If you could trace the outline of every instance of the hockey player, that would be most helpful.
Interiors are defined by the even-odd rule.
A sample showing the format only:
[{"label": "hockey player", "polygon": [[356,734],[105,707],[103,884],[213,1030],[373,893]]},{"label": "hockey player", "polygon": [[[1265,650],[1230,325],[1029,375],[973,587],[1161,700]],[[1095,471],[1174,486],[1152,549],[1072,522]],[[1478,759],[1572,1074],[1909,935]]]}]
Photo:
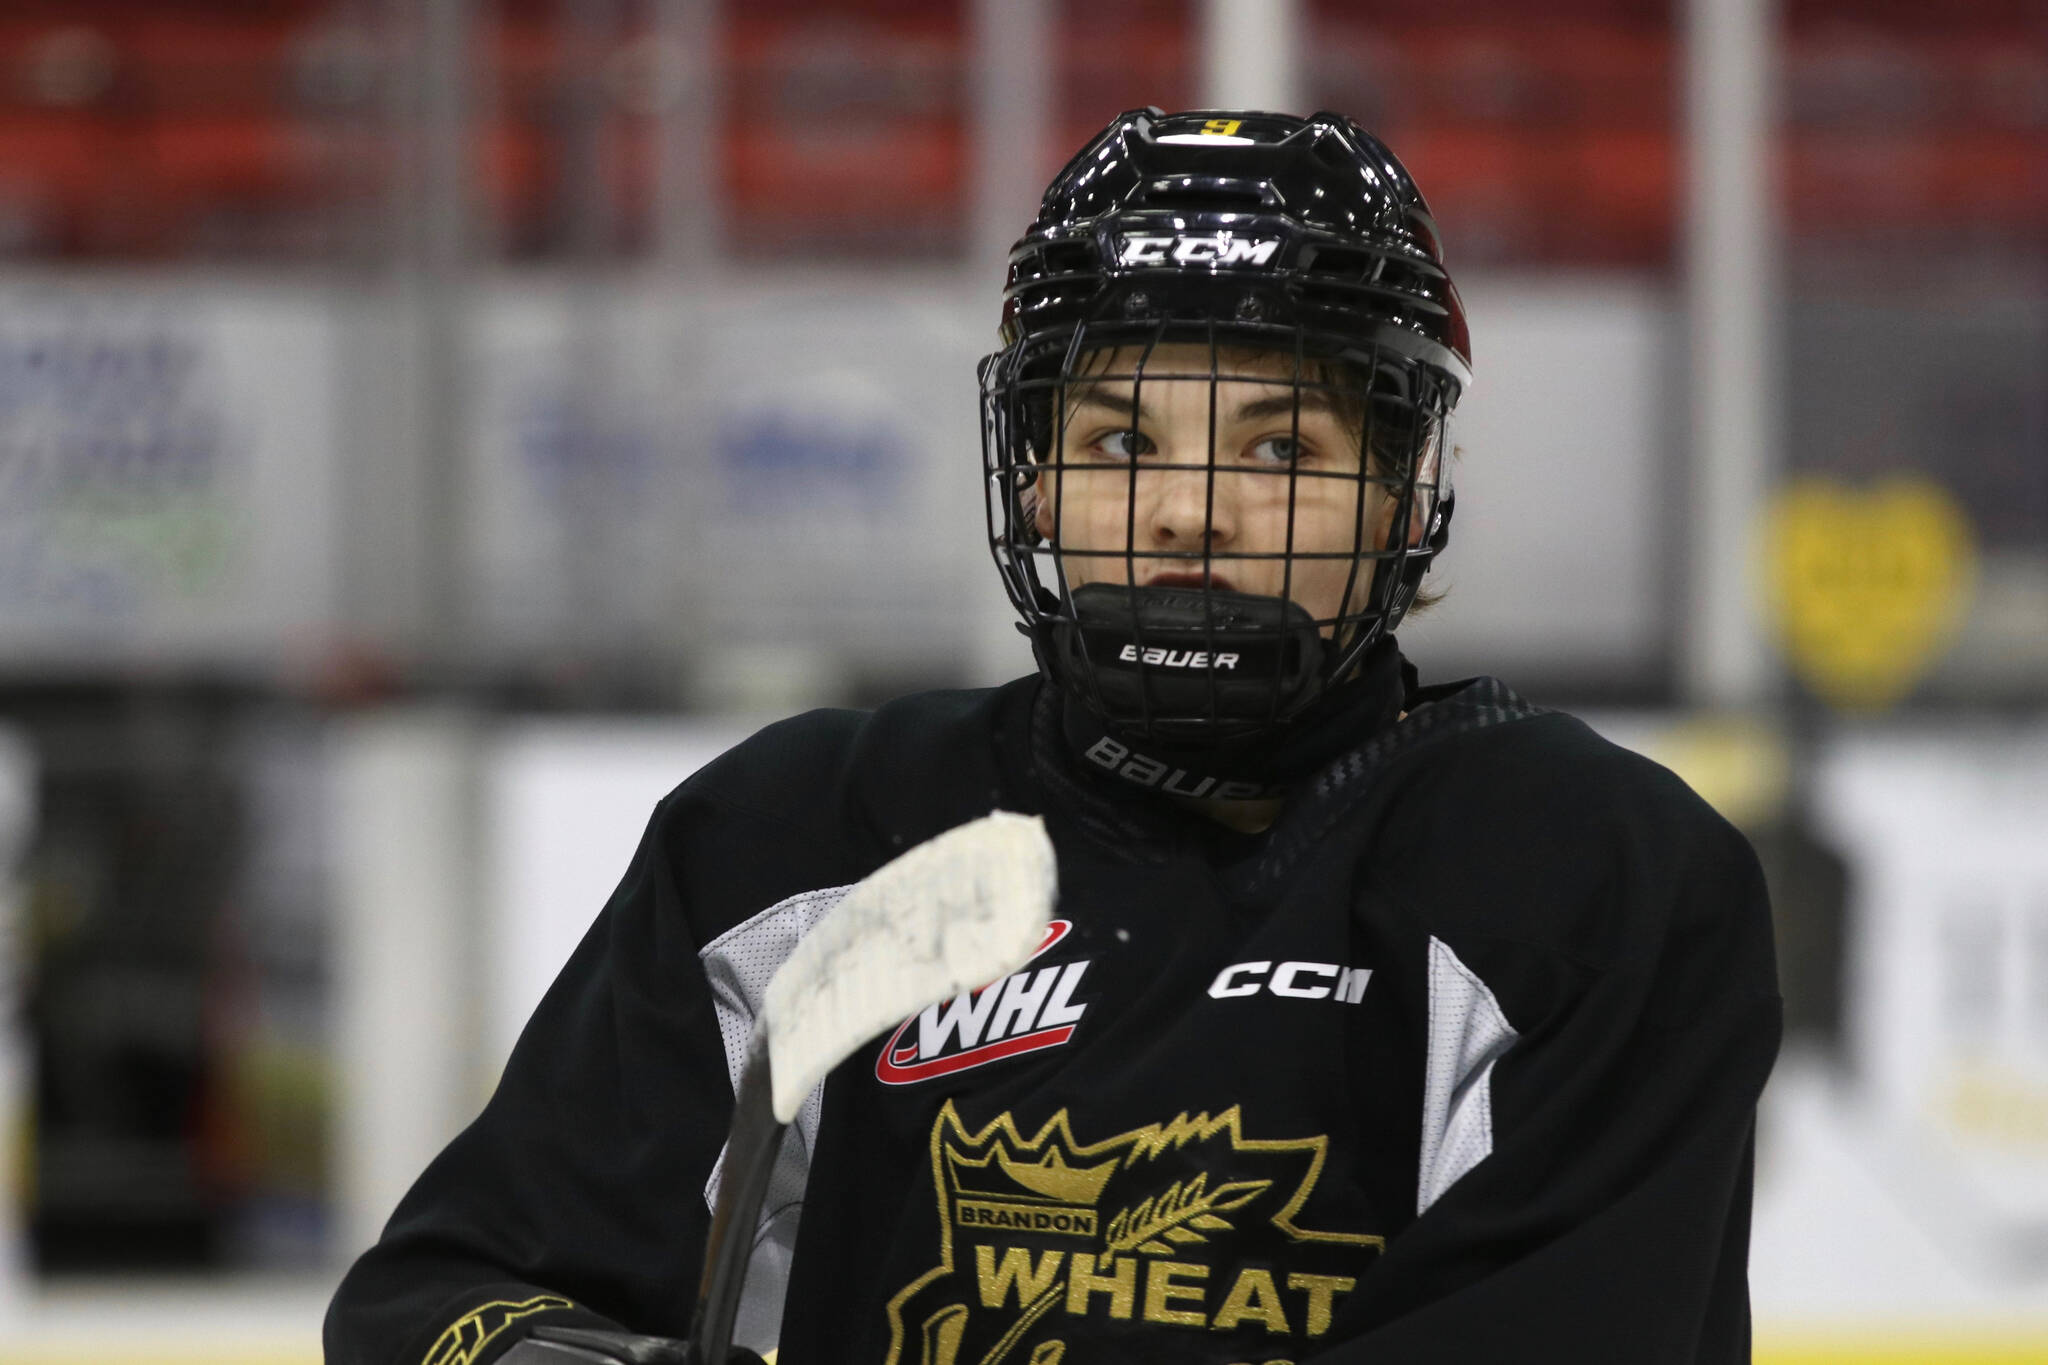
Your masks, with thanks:
[{"label": "hockey player", "polygon": [[1043,814],[1059,855],[1059,917],[1025,970],[907,1020],[832,1074],[790,1131],[757,1237],[740,1340],[791,1365],[1534,1362],[1724,1365],[1749,1358],[1746,1262],[1754,1106],[1775,1052],[1779,1024],[1765,895],[1747,845],[1670,774],[1486,679],[1422,688],[1391,635],[1446,541],[1452,506],[1444,428],[1471,374],[1464,316],[1423,201],[1388,149],[1344,118],[1145,111],[1121,116],[1059,175],[1011,259],[999,350],[981,371],[992,550],[1038,657],[1039,674],[990,691],[914,695],[869,713],[816,712],[768,728],[663,800],[625,877],[528,1026],[485,1113],[430,1167],[338,1291],[325,1328],[330,1365],[477,1365],[499,1358],[596,1361],[529,1338],[549,1323],[675,1337],[686,1328],[741,1048],[767,975],[845,888],[904,849],[996,807]]}]

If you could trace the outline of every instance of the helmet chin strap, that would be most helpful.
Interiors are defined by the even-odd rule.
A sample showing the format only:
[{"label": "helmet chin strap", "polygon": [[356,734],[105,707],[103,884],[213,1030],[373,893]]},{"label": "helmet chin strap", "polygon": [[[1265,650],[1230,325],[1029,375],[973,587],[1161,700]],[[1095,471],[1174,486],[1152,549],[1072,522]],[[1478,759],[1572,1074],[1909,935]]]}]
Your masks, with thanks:
[{"label": "helmet chin strap", "polygon": [[1354,673],[1325,689],[1307,709],[1282,726],[1234,741],[1194,744],[1149,739],[1130,733],[1097,713],[1080,693],[1069,689],[1063,697],[1062,730],[1070,750],[1083,768],[1168,796],[1204,799],[1252,800],[1279,796],[1397,720],[1415,680],[1391,636],[1370,646]]}]

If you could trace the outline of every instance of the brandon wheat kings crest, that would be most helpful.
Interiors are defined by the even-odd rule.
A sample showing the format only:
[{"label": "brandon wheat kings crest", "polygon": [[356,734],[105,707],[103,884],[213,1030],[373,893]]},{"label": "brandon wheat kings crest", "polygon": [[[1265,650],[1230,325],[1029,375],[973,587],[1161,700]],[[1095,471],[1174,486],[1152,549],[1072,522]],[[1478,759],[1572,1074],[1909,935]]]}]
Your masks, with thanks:
[{"label": "brandon wheat kings crest", "polygon": [[1239,1108],[1172,1119],[1090,1143],[1078,1139],[1063,1109],[1028,1138],[1008,1113],[971,1133],[949,1100],[934,1123],[930,1149],[939,1233],[937,1264],[890,1299],[891,1365],[1085,1365],[1087,1349],[1068,1359],[1069,1336],[1119,1343],[1118,1359],[1187,1362],[1289,1362],[1329,1331],[1334,1313],[1384,1243],[1376,1234],[1309,1230],[1296,1221],[1312,1198],[1327,1157],[1328,1138],[1258,1139],[1245,1137]]}]

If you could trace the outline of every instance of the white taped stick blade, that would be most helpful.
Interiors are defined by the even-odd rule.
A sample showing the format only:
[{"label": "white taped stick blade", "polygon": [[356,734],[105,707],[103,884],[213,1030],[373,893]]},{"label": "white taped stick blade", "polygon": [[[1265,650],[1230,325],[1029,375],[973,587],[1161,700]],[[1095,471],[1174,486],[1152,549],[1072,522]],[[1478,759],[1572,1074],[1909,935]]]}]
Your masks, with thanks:
[{"label": "white taped stick blade", "polygon": [[776,1119],[788,1124],[812,1089],[854,1049],[929,1005],[1008,975],[1026,963],[1040,944],[1056,895],[1056,859],[1041,819],[998,811],[922,843],[865,878],[800,941],[767,985],[762,1016],[767,1029]]}]

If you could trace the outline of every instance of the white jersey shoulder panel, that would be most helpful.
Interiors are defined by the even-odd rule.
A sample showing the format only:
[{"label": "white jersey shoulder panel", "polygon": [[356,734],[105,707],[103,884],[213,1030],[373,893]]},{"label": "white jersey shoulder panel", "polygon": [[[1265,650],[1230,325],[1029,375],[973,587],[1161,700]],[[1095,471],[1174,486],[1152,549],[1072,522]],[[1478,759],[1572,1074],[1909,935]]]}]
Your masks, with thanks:
[{"label": "white jersey shoulder panel", "polygon": [[1420,1215],[1493,1150],[1490,1080],[1494,1064],[1518,1038],[1490,989],[1444,942],[1432,936],[1429,942],[1428,983],[1428,1034],[1416,1209]]}]

